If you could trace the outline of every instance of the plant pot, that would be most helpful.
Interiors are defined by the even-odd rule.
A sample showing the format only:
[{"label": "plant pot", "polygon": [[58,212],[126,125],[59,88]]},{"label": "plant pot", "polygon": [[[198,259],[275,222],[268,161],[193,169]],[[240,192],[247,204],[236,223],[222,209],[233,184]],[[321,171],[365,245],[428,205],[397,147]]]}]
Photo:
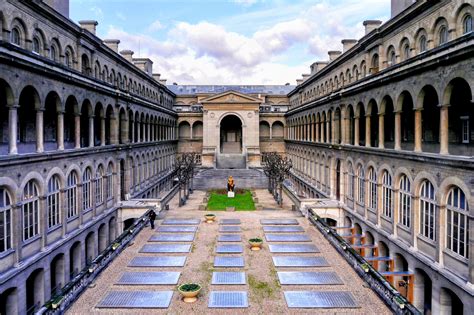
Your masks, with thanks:
[{"label": "plant pot", "polygon": [[207,223],[213,223],[215,220],[216,216],[213,214],[207,214],[203,217],[205,217]]},{"label": "plant pot", "polygon": [[251,245],[251,250],[253,251],[257,251],[261,250],[263,242],[263,240],[259,238],[253,238],[249,240],[249,244]]},{"label": "plant pot", "polygon": [[178,285],[178,289],[179,293],[183,296],[183,301],[187,303],[191,303],[196,302],[198,298],[197,297],[202,288],[202,286],[196,283],[186,283],[179,286]]}]

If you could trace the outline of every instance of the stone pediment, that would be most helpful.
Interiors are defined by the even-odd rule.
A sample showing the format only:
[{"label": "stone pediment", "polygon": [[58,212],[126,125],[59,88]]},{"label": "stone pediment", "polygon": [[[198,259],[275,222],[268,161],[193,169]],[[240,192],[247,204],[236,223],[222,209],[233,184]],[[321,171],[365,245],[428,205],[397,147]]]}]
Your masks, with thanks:
[{"label": "stone pediment", "polygon": [[203,104],[229,104],[233,103],[240,104],[258,104],[262,103],[262,100],[248,95],[233,91],[226,91],[228,92],[221,93],[201,100],[200,102]]}]

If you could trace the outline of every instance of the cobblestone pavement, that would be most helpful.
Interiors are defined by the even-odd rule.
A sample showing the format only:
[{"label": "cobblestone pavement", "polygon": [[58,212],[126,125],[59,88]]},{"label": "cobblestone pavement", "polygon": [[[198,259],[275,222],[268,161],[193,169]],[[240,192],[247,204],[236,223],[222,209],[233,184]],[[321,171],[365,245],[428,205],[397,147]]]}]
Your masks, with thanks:
[{"label": "cobblestone pavement", "polygon": [[[136,237],[133,244],[122,252],[100,276],[96,281],[95,286],[86,290],[69,310],[67,314],[219,314],[313,314],[317,313],[340,314],[392,314],[389,310],[373,291],[366,287],[363,282],[352,269],[321,234],[305,219],[289,209],[290,204],[286,203],[281,211],[266,190],[259,190],[256,194],[264,208],[277,210],[267,210],[248,212],[234,212],[214,211],[218,219],[241,219],[242,242],[234,243],[244,245],[245,268],[213,268],[214,256],[220,255],[215,252],[220,227],[218,222],[210,224],[204,222],[200,223],[190,254],[150,254],[138,253],[142,247],[156,231],[146,228]],[[264,241],[263,250],[254,252],[247,246],[249,238],[258,237],[266,240],[260,220],[269,218],[295,218],[311,239],[311,243],[319,247],[320,253],[314,254],[283,254],[290,255],[323,257],[328,261],[329,267],[283,268],[275,268],[271,257],[279,254],[270,254],[268,242]],[[181,275],[178,283],[197,282],[203,285],[199,300],[191,304],[183,303],[175,285],[116,285],[124,272],[132,271],[180,271]],[[360,308],[344,309],[288,309],[283,291],[304,291],[349,291]],[[96,307],[110,291],[174,291],[169,308],[165,309],[105,309]],[[279,285],[277,271],[332,271],[337,273],[343,284],[337,285]],[[243,291],[248,292],[249,307],[241,309],[209,309],[208,304],[210,291]],[[129,263],[135,256],[164,256],[188,255],[185,267],[147,268],[128,267]],[[206,193],[197,190],[191,196],[186,205],[180,208],[177,207],[177,197],[173,200],[164,218],[202,218],[207,211],[196,211]],[[211,285],[212,271],[246,271],[247,285]],[[156,225],[160,225],[163,220],[157,220]]]}]

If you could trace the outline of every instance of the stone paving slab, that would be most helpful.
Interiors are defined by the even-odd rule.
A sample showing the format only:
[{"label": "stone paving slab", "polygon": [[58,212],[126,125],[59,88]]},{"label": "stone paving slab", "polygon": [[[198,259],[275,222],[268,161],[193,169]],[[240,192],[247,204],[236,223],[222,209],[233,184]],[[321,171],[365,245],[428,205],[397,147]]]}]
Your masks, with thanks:
[{"label": "stone paving slab", "polygon": [[311,242],[311,238],[309,238],[309,236],[305,234],[265,234],[265,237],[268,242]]},{"label": "stone paving slab", "polygon": [[221,245],[217,245],[216,249],[216,253],[242,253],[243,251],[243,246],[239,244],[238,245],[234,244],[225,244]]},{"label": "stone paving slab", "polygon": [[275,253],[318,253],[320,252],[318,248],[314,245],[310,244],[268,244],[270,252]]},{"label": "stone paving slab", "polygon": [[189,253],[191,249],[191,244],[146,244],[141,248],[140,252],[143,253]]},{"label": "stone paving slab", "polygon": [[175,233],[192,232],[196,232],[198,228],[197,226],[160,226],[156,229],[158,232],[167,233]]},{"label": "stone paving slab", "polygon": [[356,302],[354,298],[350,292],[340,291],[285,291],[284,294],[287,304],[289,308],[355,308],[359,307]]},{"label": "stone paving slab", "polygon": [[219,234],[217,241],[220,242],[241,242],[242,240],[242,238],[240,234],[221,234],[220,236]]},{"label": "stone paving slab", "polygon": [[128,266],[131,267],[184,267],[187,257],[185,256],[160,256],[158,257],[134,257]]},{"label": "stone paving slab", "polygon": [[245,285],[246,283],[246,279],[245,272],[214,272],[213,271],[211,284],[214,285]]},{"label": "stone paving slab", "polygon": [[247,292],[243,291],[210,291],[208,308],[248,308],[248,301]]},{"label": "stone paving slab", "polygon": [[106,296],[96,307],[101,308],[168,308],[170,304],[173,295],[173,291],[111,291]]},{"label": "stone paving slab", "polygon": [[272,259],[275,267],[325,267],[330,266],[324,257],[318,257],[296,256],[273,256]]},{"label": "stone paving slab", "polygon": [[148,241],[151,242],[192,242],[194,239],[195,235],[194,233],[190,234],[178,234],[172,233],[174,234],[165,233],[167,234],[158,234],[152,235]]},{"label": "stone paving slab", "polygon": [[261,225],[299,225],[298,221],[295,219],[261,219],[260,221]]},{"label": "stone paving slab", "polygon": [[243,256],[231,257],[220,256],[216,256],[214,259],[214,267],[244,267],[244,258]]},{"label": "stone paving slab", "polygon": [[278,277],[281,285],[336,285],[343,284],[343,282],[338,276],[335,272],[296,272],[291,271],[287,272],[277,272]]},{"label": "stone paving slab", "polygon": [[177,284],[181,273],[179,272],[124,272],[119,280],[116,284],[125,285],[173,285]]},{"label": "stone paving slab", "polygon": [[169,218],[171,219],[165,219],[162,223],[162,225],[199,225],[201,221],[200,219],[173,219]]},{"label": "stone paving slab", "polygon": [[221,219],[219,222],[220,225],[239,225],[241,224],[241,220],[239,219]]},{"label": "stone paving slab", "polygon": [[264,232],[279,233],[288,233],[299,232],[303,232],[305,231],[303,227],[299,226],[263,226],[263,228]]},{"label": "stone paving slab", "polygon": [[232,232],[240,232],[242,231],[240,226],[220,226],[219,231],[220,232],[225,232],[227,233]]}]

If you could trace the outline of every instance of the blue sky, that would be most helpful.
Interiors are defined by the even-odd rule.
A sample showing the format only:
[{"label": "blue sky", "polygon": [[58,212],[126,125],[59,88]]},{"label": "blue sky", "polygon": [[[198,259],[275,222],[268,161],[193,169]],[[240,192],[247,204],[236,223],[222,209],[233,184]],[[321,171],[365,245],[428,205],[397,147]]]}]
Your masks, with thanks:
[{"label": "blue sky", "polygon": [[154,72],[160,73],[169,83],[176,82],[180,84],[278,84],[293,83],[304,73],[309,72],[309,65],[318,60],[327,60],[327,50],[339,50],[343,47],[340,42],[343,38],[359,38],[364,34],[362,20],[375,19],[388,20],[390,13],[390,0],[274,0],[231,0],[225,1],[177,0],[70,0],[70,17],[75,22],[85,19],[93,19],[99,22],[97,35],[102,39],[111,38],[121,40],[120,49],[132,49],[135,53],[134,57],[148,57],[154,61]]}]

